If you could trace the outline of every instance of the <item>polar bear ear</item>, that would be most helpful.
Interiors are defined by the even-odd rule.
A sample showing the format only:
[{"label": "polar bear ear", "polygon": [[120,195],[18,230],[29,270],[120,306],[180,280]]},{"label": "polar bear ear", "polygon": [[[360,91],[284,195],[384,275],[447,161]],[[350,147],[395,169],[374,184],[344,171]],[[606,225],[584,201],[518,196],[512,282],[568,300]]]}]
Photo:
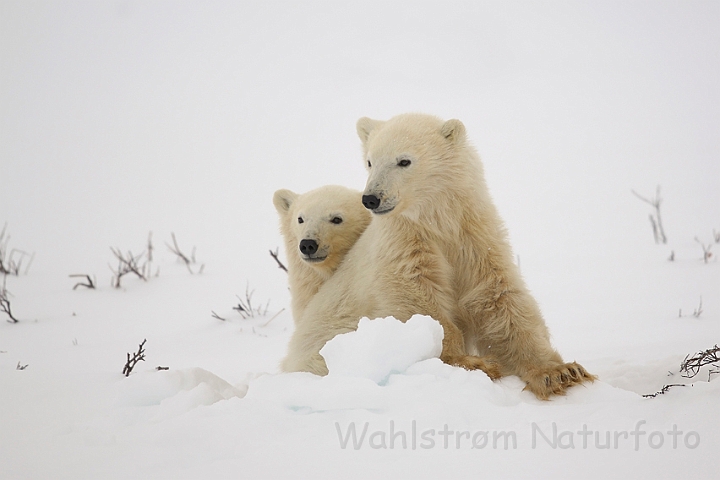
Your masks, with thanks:
[{"label": "polar bear ear", "polygon": [[273,198],[273,202],[277,211],[281,214],[286,214],[289,210],[292,204],[297,198],[298,194],[286,189],[282,189],[275,192]]},{"label": "polar bear ear", "polygon": [[368,139],[371,132],[376,129],[384,123],[383,121],[375,120],[371,119],[367,117],[361,117],[357,122],[356,127],[358,135],[362,142],[366,143]]},{"label": "polar bear ear", "polygon": [[452,119],[445,122],[442,127],[441,132],[443,136],[449,140],[454,143],[459,143],[464,141],[466,132],[463,124],[460,120]]}]

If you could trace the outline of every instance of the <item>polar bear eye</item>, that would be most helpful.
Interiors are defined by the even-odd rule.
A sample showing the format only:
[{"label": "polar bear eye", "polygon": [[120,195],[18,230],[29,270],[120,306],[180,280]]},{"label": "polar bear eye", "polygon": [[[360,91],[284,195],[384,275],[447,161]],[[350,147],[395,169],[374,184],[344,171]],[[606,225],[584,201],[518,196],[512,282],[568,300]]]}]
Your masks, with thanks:
[{"label": "polar bear eye", "polygon": [[367,164],[368,168],[371,168],[372,166],[370,161],[368,159]]},{"label": "polar bear eye", "polygon": [[341,224],[343,221],[343,219],[339,217],[333,217],[331,220],[332,223],[335,224]]},{"label": "polar bear eye", "polygon": [[409,166],[412,162],[408,159],[400,159],[397,164],[397,165],[401,167],[405,167]]},{"label": "polar bear eye", "polygon": [[305,223],[304,222],[304,221],[302,217],[298,217],[298,219],[297,219],[299,224]]}]

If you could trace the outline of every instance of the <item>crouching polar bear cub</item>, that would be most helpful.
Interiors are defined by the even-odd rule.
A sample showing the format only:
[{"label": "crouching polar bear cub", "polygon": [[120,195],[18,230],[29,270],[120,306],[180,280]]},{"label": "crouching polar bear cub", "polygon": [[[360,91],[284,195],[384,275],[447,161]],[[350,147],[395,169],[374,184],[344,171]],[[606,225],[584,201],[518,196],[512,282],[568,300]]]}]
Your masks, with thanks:
[{"label": "crouching polar bear cub", "polygon": [[370,223],[371,213],[361,204],[361,192],[340,186],[329,185],[318,188],[304,194],[298,194],[286,189],[275,191],[273,202],[280,217],[280,226],[288,258],[288,277],[291,296],[293,319],[299,321],[306,306],[322,285],[338,267],[347,253]]},{"label": "crouching polar bear cub", "polygon": [[564,394],[568,387],[595,379],[578,363],[565,363],[550,344],[548,331],[537,304],[528,291],[514,264],[506,233],[487,190],[479,157],[467,140],[464,125],[458,120],[443,121],[428,115],[404,114],[383,122],[362,117],[358,122],[357,130],[363,145],[364,161],[369,174],[362,202],[374,214],[372,221],[336,271],[309,301],[289,345],[289,352],[283,366],[286,371],[308,371],[320,374],[328,373],[319,349],[337,334],[355,330],[361,317],[374,318],[392,316],[404,321],[418,313],[431,316],[440,322],[444,330],[442,361],[467,368],[481,368],[493,379],[503,375],[518,375],[538,398],[545,399],[554,394]]}]

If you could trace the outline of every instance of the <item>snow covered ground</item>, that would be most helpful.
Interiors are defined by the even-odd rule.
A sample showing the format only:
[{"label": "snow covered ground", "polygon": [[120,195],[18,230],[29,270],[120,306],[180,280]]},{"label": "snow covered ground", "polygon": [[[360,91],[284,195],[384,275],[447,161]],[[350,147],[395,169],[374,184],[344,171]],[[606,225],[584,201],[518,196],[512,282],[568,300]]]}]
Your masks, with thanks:
[{"label": "snow covered ground", "polygon": [[[720,228],[720,8],[715,2],[394,2],[16,2],[0,1],[0,228],[7,222],[6,246],[35,254],[27,272],[5,278],[17,324],[0,321],[0,478],[708,478],[716,474],[720,435],[720,383],[707,367],[693,379],[682,378],[679,367],[685,356],[720,344],[720,245],[714,244],[707,264],[695,236],[708,246]],[[515,377],[492,382],[483,374],[445,366],[437,360],[437,325],[431,320],[369,322],[326,346],[330,376],[277,373],[292,327],[286,277],[267,252],[282,245],[271,194],[281,187],[303,192],[328,182],[363,189],[365,179],[354,124],[361,115],[384,119],[409,110],[462,119],[484,162],[488,184],[509,232],[524,277],[541,306],[559,352],[601,377],[598,382],[547,402],[537,401]],[[152,230],[154,275],[147,281],[125,276],[120,289],[111,288],[112,247],[140,255]],[[653,209],[630,193],[653,196],[660,184],[667,244],[655,245],[648,217]],[[195,251],[194,275],[167,249],[173,232],[185,254]],[[145,339],[145,357],[127,378],[120,373],[127,357]],[[251,292],[256,315],[245,319],[234,307]],[[95,275],[98,289],[76,288],[71,274]],[[688,384],[652,398],[641,397],[676,383]],[[396,344],[416,337],[398,356]]]}]

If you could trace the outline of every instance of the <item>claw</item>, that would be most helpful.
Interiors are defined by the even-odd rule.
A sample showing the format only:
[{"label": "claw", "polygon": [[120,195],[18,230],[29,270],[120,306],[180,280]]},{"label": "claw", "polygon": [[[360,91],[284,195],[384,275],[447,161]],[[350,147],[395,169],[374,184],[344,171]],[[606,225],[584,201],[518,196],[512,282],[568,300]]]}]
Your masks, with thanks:
[{"label": "claw", "polygon": [[537,368],[530,371],[525,378],[527,384],[526,389],[532,391],[539,399],[546,400],[553,395],[561,396],[566,394],[569,388],[587,381],[593,382],[596,377],[590,374],[579,364],[574,362],[566,364],[546,366],[545,368]]}]

